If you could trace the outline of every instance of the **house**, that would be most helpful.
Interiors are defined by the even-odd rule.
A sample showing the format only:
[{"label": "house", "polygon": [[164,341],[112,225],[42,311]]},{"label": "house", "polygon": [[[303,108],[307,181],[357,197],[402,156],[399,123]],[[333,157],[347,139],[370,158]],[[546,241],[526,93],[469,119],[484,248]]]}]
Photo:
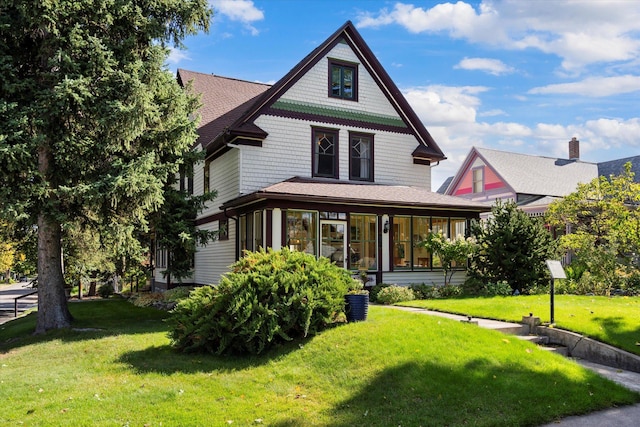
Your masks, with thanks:
[{"label": "house", "polygon": [[[215,284],[244,251],[267,247],[277,249],[285,247],[330,258],[338,265],[353,271],[367,271],[372,283],[440,283],[442,275],[438,262],[425,250],[414,246],[432,230],[440,230],[449,235],[465,234],[470,221],[489,209],[486,204],[431,192],[431,167],[447,159],[351,22],[347,22],[272,86],[184,70],[178,70],[178,81],[201,95],[199,138],[194,149],[205,151],[205,161],[196,166],[192,186],[195,195],[214,188],[219,196],[196,218],[196,224],[203,229],[224,231],[219,240],[198,249],[194,261],[193,284]],[[159,247],[156,257],[156,288],[168,287],[161,274],[168,255]]]},{"label": "house", "polygon": [[598,163],[584,162],[580,160],[579,149],[579,141],[574,137],[569,143],[569,155],[567,159],[531,155],[474,147],[470,151],[456,175],[447,179],[437,192],[442,194],[455,196],[475,201],[492,202],[499,198],[505,201],[515,201],[521,209],[531,216],[543,216],[550,203],[576,191],[578,184],[587,183],[599,176],[608,176],[622,173],[627,162],[632,162],[632,170],[636,173],[635,180],[640,182],[640,156]]}]

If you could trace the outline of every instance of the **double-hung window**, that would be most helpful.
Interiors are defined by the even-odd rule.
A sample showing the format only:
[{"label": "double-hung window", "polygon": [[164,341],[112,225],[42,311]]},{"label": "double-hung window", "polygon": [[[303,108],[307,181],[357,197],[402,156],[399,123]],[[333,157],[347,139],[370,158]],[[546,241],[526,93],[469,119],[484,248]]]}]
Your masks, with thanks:
[{"label": "double-hung window", "polygon": [[350,180],[373,181],[373,135],[352,133],[350,135]]},{"label": "double-hung window", "polygon": [[331,97],[357,101],[357,68],[355,64],[346,63],[338,61],[329,61],[329,71],[330,79],[329,96]]},{"label": "double-hung window", "polygon": [[313,177],[319,177],[338,178],[338,131],[316,128],[312,130],[313,140]]},{"label": "double-hung window", "polygon": [[480,168],[474,168],[472,171],[472,179],[473,193],[482,193],[484,190],[484,179],[483,168],[479,167]]}]

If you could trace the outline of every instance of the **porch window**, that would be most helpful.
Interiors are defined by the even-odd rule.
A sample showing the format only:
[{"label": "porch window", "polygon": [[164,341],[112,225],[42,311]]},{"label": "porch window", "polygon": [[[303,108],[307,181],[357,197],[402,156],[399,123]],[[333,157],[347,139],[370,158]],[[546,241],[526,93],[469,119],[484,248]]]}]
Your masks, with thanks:
[{"label": "porch window", "polygon": [[[449,237],[448,222],[448,218],[433,217],[431,223],[431,231],[434,233],[443,233],[445,237]],[[442,267],[441,261],[438,257],[434,255],[432,259],[432,267]]]},{"label": "porch window", "polygon": [[350,269],[356,269],[365,268],[368,270],[377,270],[377,215],[353,214],[350,217],[349,253]]},{"label": "porch window", "polygon": [[355,64],[346,63],[337,61],[329,61],[330,86],[329,91],[329,97],[338,98],[349,100],[357,100],[357,69]]},{"label": "porch window", "polygon": [[413,257],[412,258],[414,268],[427,268],[431,267],[431,254],[423,247],[419,247],[418,244],[426,239],[429,232],[430,222],[430,217],[422,217],[414,216],[412,220]]},{"label": "porch window", "polygon": [[309,211],[295,211],[289,210],[286,215],[287,221],[286,227],[287,245],[291,250],[301,251],[317,255],[317,250],[318,218],[317,212]]},{"label": "porch window", "polygon": [[350,135],[350,180],[373,181],[373,135],[357,134],[354,133]]},{"label": "porch window", "polygon": [[393,218],[393,243],[393,263],[394,269],[403,269],[411,267],[411,254],[412,250],[411,231],[411,217],[397,216]]},{"label": "porch window", "polygon": [[218,240],[220,241],[224,241],[229,240],[229,222],[227,218],[219,220],[218,225],[219,234],[218,235]]},{"label": "porch window", "polygon": [[244,256],[244,251],[252,251],[254,250],[252,242],[253,232],[253,214],[249,215],[244,215],[240,216],[239,221],[239,233],[240,255],[241,257]]},{"label": "porch window", "polygon": [[313,177],[319,177],[338,178],[338,131],[314,128],[312,132],[313,136]]},{"label": "porch window", "polygon": [[239,217],[239,244],[241,257],[244,251],[257,251],[263,244],[262,218],[263,212],[261,210],[242,215]]}]

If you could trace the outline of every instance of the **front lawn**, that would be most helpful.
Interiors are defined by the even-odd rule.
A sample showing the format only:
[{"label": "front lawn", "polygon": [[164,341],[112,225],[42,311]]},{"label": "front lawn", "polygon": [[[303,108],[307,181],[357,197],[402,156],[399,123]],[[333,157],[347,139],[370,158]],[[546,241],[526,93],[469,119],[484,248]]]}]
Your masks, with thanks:
[{"label": "front lawn", "polygon": [[[570,330],[640,355],[640,297],[612,297],[561,295],[555,295],[554,300],[554,319],[557,327]],[[531,313],[541,318],[542,322],[550,322],[550,295],[532,295],[527,296],[428,300],[411,301],[399,304],[478,317],[518,322]]]},{"label": "front lawn", "polygon": [[0,399],[3,403],[0,425],[108,426],[236,426],[259,425],[286,426],[387,426],[538,425],[561,417],[640,401],[640,396],[594,374],[571,361],[511,337],[460,322],[371,306],[368,321],[338,326],[302,343],[293,343],[258,357],[217,357],[205,354],[183,355],[171,350],[162,311],[138,308],[120,300],[71,303],[70,308],[77,321],[75,330],[56,331],[44,336],[31,336],[24,332],[35,324],[33,315],[0,326]]}]

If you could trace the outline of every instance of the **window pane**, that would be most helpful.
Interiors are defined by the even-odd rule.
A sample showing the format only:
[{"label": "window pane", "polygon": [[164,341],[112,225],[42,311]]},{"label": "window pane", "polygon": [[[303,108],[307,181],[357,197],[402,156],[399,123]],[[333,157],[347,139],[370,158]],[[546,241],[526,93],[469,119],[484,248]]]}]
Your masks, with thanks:
[{"label": "window pane", "polygon": [[411,252],[412,243],[411,240],[411,217],[403,217],[397,216],[393,218],[393,265],[395,269],[410,268]]},{"label": "window pane", "polygon": [[354,93],[353,86],[353,75],[354,73],[352,69],[344,67],[343,70],[343,97],[349,99],[353,98]]},{"label": "window pane", "polygon": [[[431,232],[435,233],[442,232],[446,238],[448,236],[448,218],[437,218],[433,217],[432,220]],[[432,263],[433,267],[442,267],[442,264],[439,258],[434,254]]]},{"label": "window pane", "polygon": [[349,256],[352,269],[366,268],[369,270],[377,270],[377,219],[376,215],[350,215],[350,233]]},{"label": "window pane", "polygon": [[341,97],[342,96],[341,87],[342,75],[341,71],[341,67],[337,66],[333,65],[335,66],[332,66],[332,95],[337,97]]},{"label": "window pane", "polygon": [[263,240],[263,229],[262,231],[263,223],[263,211],[256,211],[254,214],[254,233],[255,237],[254,242],[255,242],[254,246],[254,250],[258,250],[262,247],[264,247]]},{"label": "window pane", "polygon": [[414,268],[426,268],[430,267],[430,253],[423,247],[419,247],[418,244],[426,239],[430,228],[430,217],[413,217],[413,226],[412,230],[413,246],[414,250],[413,255],[413,262]]},{"label": "window pane", "polygon": [[314,175],[320,176],[335,177],[335,145],[336,135],[334,134],[320,131],[316,131],[315,134],[314,148],[315,152],[315,168]]},{"label": "window pane", "polygon": [[476,169],[473,169],[472,174],[473,172],[473,193],[479,193],[483,192],[483,170],[480,168]]},{"label": "window pane", "polygon": [[287,229],[288,245],[291,250],[302,251],[316,255],[317,239],[317,213],[306,211],[287,211]]},{"label": "window pane", "polygon": [[351,140],[351,179],[370,180],[371,176],[371,156],[372,152],[371,145],[371,140],[369,137],[361,136],[354,136]]},{"label": "window pane", "polygon": [[[466,220],[462,218],[450,218],[450,235],[452,239],[457,239],[459,238],[464,239],[466,235]],[[459,265],[454,260],[451,265],[454,267],[464,267],[466,263]]]}]

